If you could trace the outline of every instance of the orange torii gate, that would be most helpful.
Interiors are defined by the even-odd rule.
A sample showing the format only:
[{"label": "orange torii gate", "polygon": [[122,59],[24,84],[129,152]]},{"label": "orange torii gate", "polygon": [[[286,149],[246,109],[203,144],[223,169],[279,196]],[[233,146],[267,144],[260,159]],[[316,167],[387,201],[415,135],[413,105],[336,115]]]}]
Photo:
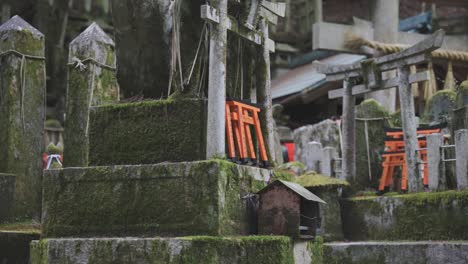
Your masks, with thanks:
[{"label": "orange torii gate", "polygon": [[[346,178],[354,178],[356,174],[355,133],[355,96],[379,90],[397,87],[399,91],[405,148],[405,156],[408,174],[408,185],[410,193],[422,190],[422,185],[419,179],[418,164],[418,147],[413,96],[410,84],[423,81],[429,80],[429,71],[421,72],[414,74],[410,74],[410,66],[425,63],[431,60],[431,52],[441,47],[445,34],[441,29],[428,38],[400,52],[366,60],[350,65],[328,65],[316,63],[319,72],[326,74],[326,81],[343,81],[343,89],[329,91],[329,99],[343,98],[343,148],[342,175]],[[398,77],[387,79],[382,79],[382,73],[397,69]]]}]

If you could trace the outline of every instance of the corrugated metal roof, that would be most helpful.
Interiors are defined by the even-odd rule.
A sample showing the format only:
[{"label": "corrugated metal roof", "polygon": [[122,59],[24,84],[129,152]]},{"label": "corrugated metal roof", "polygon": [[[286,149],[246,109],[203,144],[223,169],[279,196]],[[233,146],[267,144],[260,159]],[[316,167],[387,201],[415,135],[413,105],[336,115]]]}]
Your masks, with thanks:
[{"label": "corrugated metal roof", "polygon": [[[318,87],[324,83],[325,83],[325,75],[317,72],[313,64],[311,63],[296,68],[282,75],[278,78],[272,81],[272,98],[274,99],[293,94],[298,93],[306,89],[310,89]],[[323,63],[340,65],[353,63],[361,60],[366,57],[362,55],[344,54],[337,54],[320,61]]]},{"label": "corrugated metal roof", "polygon": [[307,200],[312,201],[323,203],[327,203],[321,199],[317,196],[305,188],[300,185],[296,183],[290,182],[289,181],[277,180],[293,191],[302,197]]}]

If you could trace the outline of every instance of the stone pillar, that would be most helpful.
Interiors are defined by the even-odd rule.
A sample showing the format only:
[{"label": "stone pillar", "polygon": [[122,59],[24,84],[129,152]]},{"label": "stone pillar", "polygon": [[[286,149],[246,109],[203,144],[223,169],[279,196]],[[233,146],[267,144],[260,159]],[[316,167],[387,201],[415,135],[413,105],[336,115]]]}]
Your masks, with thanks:
[{"label": "stone pillar", "polygon": [[335,147],[326,147],[324,148],[323,149],[323,156],[322,156],[320,172],[322,175],[329,176],[333,176],[335,175],[334,170],[334,160],[338,158],[338,153]]},{"label": "stone pillar", "polygon": [[306,166],[306,170],[311,170],[316,172],[320,172],[320,164],[322,160],[323,155],[322,144],[318,142],[314,141],[307,143],[305,150],[305,160],[300,162],[303,162]]},{"label": "stone pillar", "polygon": [[[259,59],[259,68],[257,72],[258,78],[259,78],[257,82],[258,86],[258,103],[263,106],[262,113],[262,122],[263,120],[262,130],[264,135],[265,143],[269,157],[272,162],[276,161],[275,153],[274,124],[272,108],[271,83],[270,60],[270,52],[266,44],[266,42],[261,48],[261,52],[258,53],[263,55]],[[263,17],[259,23],[260,27],[260,31],[262,32],[265,41],[269,38],[269,30],[267,22]]]},{"label": "stone pillar", "polygon": [[468,189],[468,129],[462,129],[455,132],[455,137],[456,159],[456,169],[457,185],[460,190],[464,189]]},{"label": "stone pillar", "polygon": [[119,101],[119,88],[116,80],[115,71],[116,60],[114,50],[114,42],[96,23],[92,23],[89,27],[70,43],[69,52],[69,73],[66,116],[64,139],[64,167],[83,167],[88,166],[89,137],[88,132],[90,107]]},{"label": "stone pillar", "polygon": [[15,176],[13,175],[0,173],[0,205],[1,203],[0,210],[0,223],[6,222],[10,220],[13,215],[14,196],[15,188]]},{"label": "stone pillar", "polygon": [[322,0],[314,0],[314,23],[324,22],[323,21],[323,7],[322,9],[323,4]]},{"label": "stone pillar", "polygon": [[210,23],[210,40],[209,63],[208,96],[207,131],[207,159],[219,156],[225,156],[225,109],[226,87],[227,48],[227,0],[216,0],[211,2],[213,8],[217,9],[219,14],[219,24]]},{"label": "stone pillar", "polygon": [[427,153],[429,189],[431,191],[440,191],[446,189],[446,183],[445,166],[442,160],[442,154],[441,156],[442,151],[441,147],[444,144],[443,137],[440,133],[435,133],[427,136]]},{"label": "stone pillar", "polygon": [[341,178],[352,181],[354,180],[356,173],[356,153],[355,146],[356,148],[355,129],[355,98],[352,94],[352,84],[346,79],[343,83],[344,90],[343,103],[342,138],[343,144],[342,157],[343,155],[342,165],[342,169]]},{"label": "stone pillar", "polygon": [[39,221],[41,209],[42,155],[44,148],[43,134],[45,117],[46,76],[45,72],[44,43],[44,35],[17,15],[0,26],[0,76],[0,172],[16,174],[15,213],[18,218],[25,217],[32,217]]},{"label": "stone pillar", "polygon": [[418,154],[416,150],[418,146],[417,135],[417,128],[415,114],[413,95],[411,87],[409,83],[409,77],[410,71],[408,66],[402,66],[398,69],[399,83],[399,89],[401,112],[402,125],[405,143],[406,161],[407,165],[408,189],[409,192],[417,192],[422,190],[422,183],[419,172],[418,163]]},{"label": "stone pillar", "polygon": [[[372,18],[374,29],[374,40],[386,43],[398,43],[399,14],[399,0],[372,0]],[[372,92],[367,96],[374,99],[384,106],[384,108],[391,112],[395,112],[396,93],[396,89],[394,88]],[[390,73],[384,73],[384,78],[394,77],[394,73],[388,72]]]}]

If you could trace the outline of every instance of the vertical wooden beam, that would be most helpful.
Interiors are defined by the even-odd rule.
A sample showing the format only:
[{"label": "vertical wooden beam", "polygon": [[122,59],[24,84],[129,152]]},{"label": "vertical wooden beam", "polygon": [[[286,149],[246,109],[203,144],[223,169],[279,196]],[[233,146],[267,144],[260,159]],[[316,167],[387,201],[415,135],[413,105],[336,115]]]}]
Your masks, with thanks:
[{"label": "vertical wooden beam", "polygon": [[208,95],[207,131],[207,146],[206,153],[208,159],[213,157],[225,155],[225,115],[224,111],[225,107],[226,85],[227,29],[227,4],[228,0],[213,0],[211,3],[213,7],[219,11],[219,23],[210,23],[210,41],[209,64]]},{"label": "vertical wooden beam", "polygon": [[405,144],[406,160],[407,167],[408,189],[409,192],[417,192],[422,190],[422,182],[420,176],[417,162],[418,158],[417,147],[418,149],[417,132],[417,126],[415,118],[415,113],[413,95],[409,80],[410,70],[409,66],[401,66],[398,70],[399,84],[398,89],[399,89],[402,124]]},{"label": "vertical wooden beam", "polygon": [[455,138],[456,166],[456,170],[457,186],[459,190],[464,190],[468,189],[468,129],[462,129],[455,131]]},{"label": "vertical wooden beam", "polygon": [[355,139],[355,98],[352,94],[352,84],[350,84],[349,80],[344,80],[343,83],[344,90],[343,103],[343,116],[342,125],[343,131],[342,135],[343,139],[342,160],[342,171],[341,176],[343,179],[354,180],[356,173],[356,152],[355,148],[356,144]]},{"label": "vertical wooden beam", "polygon": [[[271,79],[270,64],[270,52],[267,45],[260,46],[262,57],[259,59],[260,63],[258,64],[259,68],[258,75],[259,73],[259,79],[257,82],[258,86],[259,86],[257,91],[258,95],[258,103],[262,105],[263,108],[262,111],[263,122],[262,129],[266,143],[267,151],[271,162],[272,161],[276,161],[275,152],[274,124],[272,113]],[[269,39],[269,32],[268,25],[266,19],[262,18],[260,21],[260,30],[263,34],[265,40]]]}]

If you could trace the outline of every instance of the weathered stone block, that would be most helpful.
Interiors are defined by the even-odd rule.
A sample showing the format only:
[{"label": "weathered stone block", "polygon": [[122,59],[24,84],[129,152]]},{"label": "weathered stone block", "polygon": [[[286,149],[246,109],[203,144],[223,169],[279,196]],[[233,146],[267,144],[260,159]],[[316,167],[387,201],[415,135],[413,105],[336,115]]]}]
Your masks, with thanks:
[{"label": "weathered stone block", "polygon": [[456,107],[456,99],[457,95],[454,90],[443,90],[436,93],[428,100],[423,118],[426,123],[436,122],[441,123],[448,121],[450,116],[451,111]]},{"label": "weathered stone block", "polygon": [[187,163],[165,163],[152,165],[95,167],[83,168],[70,168],[47,171],[44,177],[42,233],[44,237],[129,236],[235,235],[246,234],[249,227],[247,216],[246,201],[241,199],[248,194],[256,192],[266,185],[265,181],[269,178],[269,170],[237,165],[224,161],[213,160]]},{"label": "weathered stone block", "polygon": [[89,155],[89,165],[94,166],[121,164],[152,164],[167,161],[190,161],[206,159],[206,100],[190,99],[172,100],[146,101],[135,103],[109,105],[91,108],[89,135],[90,140]]},{"label": "weathered stone block", "polygon": [[16,174],[15,203],[15,215],[20,218],[32,217],[40,219],[41,195],[42,160],[41,156],[44,150],[43,134],[45,117],[46,80],[45,69],[44,44],[45,39],[43,34],[34,28],[18,16],[15,16],[0,26],[0,53],[5,53],[0,59],[0,172]]},{"label": "weathered stone block", "polygon": [[12,232],[0,231],[0,263],[16,263],[20,264],[25,263],[29,263],[30,249],[30,243],[31,241],[39,239],[40,235],[31,233],[19,232]]},{"label": "weathered stone block", "polygon": [[460,129],[468,129],[468,106],[464,106],[457,109],[454,109],[452,113],[451,126],[451,128],[452,132],[453,132]]},{"label": "weathered stone block", "polygon": [[342,213],[345,239],[353,241],[380,240],[468,240],[468,221],[466,221],[468,214],[468,191],[446,191],[448,192],[428,193],[421,193],[383,197],[360,197],[342,200]]},{"label": "weathered stone block", "polygon": [[0,173],[0,223],[8,220],[12,217],[14,200],[15,184],[15,176],[13,175]]},{"label": "weathered stone block", "polygon": [[341,243],[325,243],[323,246],[323,256],[321,262],[312,262],[315,264],[364,264],[368,263],[391,264],[438,264],[442,263],[461,264],[465,263],[468,258],[468,242],[443,242],[421,241],[419,242],[363,242]]},{"label": "weathered stone block", "polygon": [[291,240],[287,237],[271,236],[250,236],[233,238],[223,237],[195,237],[173,238],[105,238],[99,239],[95,238],[83,239],[50,239],[33,242],[31,246],[31,264],[48,263],[78,263],[101,264],[121,263],[130,264],[136,263],[143,264],[157,263],[166,264],[188,264],[192,263],[209,264],[225,263],[240,264],[294,264],[294,258]]},{"label": "weathered stone block", "polygon": [[388,111],[374,99],[370,99],[364,101],[356,107],[356,171],[357,171],[355,179],[348,179],[351,181],[352,189],[355,191],[363,190],[367,188],[373,188],[377,189],[382,172],[381,158],[381,154],[384,150],[384,144],[385,134],[384,127],[389,125],[387,118],[389,117]]}]

